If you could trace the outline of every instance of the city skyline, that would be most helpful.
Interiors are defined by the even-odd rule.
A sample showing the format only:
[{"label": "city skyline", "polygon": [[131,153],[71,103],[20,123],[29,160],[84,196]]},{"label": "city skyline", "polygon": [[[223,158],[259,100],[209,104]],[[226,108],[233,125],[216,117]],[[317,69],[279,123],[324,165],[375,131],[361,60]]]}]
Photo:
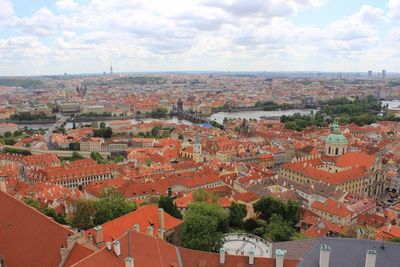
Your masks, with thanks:
[{"label": "city skyline", "polygon": [[400,39],[400,0],[378,1],[343,1],[321,0],[283,1],[279,0],[223,1],[166,1],[77,1],[71,0],[49,1],[18,1],[0,0],[0,76],[13,75],[50,75],[68,73],[97,73],[108,72],[112,61],[114,72],[185,71],[295,71],[366,72],[371,69],[377,72],[386,69],[390,72],[399,72],[400,59],[396,54]]}]

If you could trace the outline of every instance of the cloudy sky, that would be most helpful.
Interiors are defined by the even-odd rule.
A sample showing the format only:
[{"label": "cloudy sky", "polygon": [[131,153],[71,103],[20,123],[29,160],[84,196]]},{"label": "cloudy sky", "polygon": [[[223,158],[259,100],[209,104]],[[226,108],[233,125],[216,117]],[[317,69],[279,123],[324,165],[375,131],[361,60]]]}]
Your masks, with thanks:
[{"label": "cloudy sky", "polygon": [[379,71],[383,69],[400,72],[400,0],[57,0],[0,0],[0,75],[28,75],[72,73],[97,73],[108,71],[111,61],[116,72],[125,71],[219,70],[224,71],[298,71],[316,70],[323,71]]}]

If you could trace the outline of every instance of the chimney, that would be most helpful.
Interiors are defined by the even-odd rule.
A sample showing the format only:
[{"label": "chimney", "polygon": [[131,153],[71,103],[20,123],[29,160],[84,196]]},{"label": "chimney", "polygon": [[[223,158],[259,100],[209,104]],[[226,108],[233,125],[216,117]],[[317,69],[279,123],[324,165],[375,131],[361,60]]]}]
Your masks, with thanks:
[{"label": "chimney", "polygon": [[330,248],[330,247],[324,244],[321,244],[320,249],[319,267],[329,267]]},{"label": "chimney", "polygon": [[129,257],[125,258],[125,267],[134,267],[134,259],[132,257]]},{"label": "chimney", "polygon": [[164,234],[165,230],[161,229],[158,229],[158,236],[160,239],[164,239]]},{"label": "chimney", "polygon": [[284,258],[287,251],[285,250],[278,249],[275,251],[276,257],[276,265],[274,266],[279,267],[283,267],[284,265]]},{"label": "chimney", "polygon": [[4,177],[0,177],[0,191],[6,193],[7,193],[7,189],[6,182]]},{"label": "chimney", "polygon": [[158,211],[159,227],[161,229],[165,229],[164,211],[162,208],[159,208]]},{"label": "chimney", "polygon": [[365,237],[365,231],[361,228],[360,227],[357,231],[357,239],[364,239]]},{"label": "chimney", "polygon": [[103,230],[101,226],[99,225],[95,227],[94,228],[95,232],[96,230],[96,244],[97,244],[103,243]]},{"label": "chimney", "polygon": [[133,227],[135,232],[139,232],[140,230],[140,225],[139,224],[135,224]]},{"label": "chimney", "polygon": [[222,246],[220,249],[219,262],[220,265],[224,265],[225,263],[225,250]]},{"label": "chimney", "polygon": [[106,242],[106,246],[107,250],[111,251],[112,247],[112,243],[110,242]]},{"label": "chimney", "polygon": [[153,236],[153,227],[152,226],[148,226],[147,229],[147,233],[152,236]]},{"label": "chimney", "polygon": [[365,267],[375,267],[376,261],[376,254],[377,254],[376,250],[367,250],[366,254],[366,258]]},{"label": "chimney", "polygon": [[249,265],[252,266],[254,265],[254,254],[255,248],[253,247],[251,247],[249,253]]},{"label": "chimney", "polygon": [[118,257],[122,254],[121,253],[120,241],[116,240],[115,242],[114,240],[114,251],[117,257]]}]

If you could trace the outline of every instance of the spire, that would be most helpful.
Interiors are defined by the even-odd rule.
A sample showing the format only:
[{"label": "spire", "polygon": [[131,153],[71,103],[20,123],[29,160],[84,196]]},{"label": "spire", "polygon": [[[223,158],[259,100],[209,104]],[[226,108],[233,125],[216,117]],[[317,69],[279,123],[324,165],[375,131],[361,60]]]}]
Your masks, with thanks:
[{"label": "spire", "polygon": [[197,129],[196,131],[196,137],[195,142],[196,144],[200,144],[199,136],[198,131]]},{"label": "spire", "polygon": [[330,126],[331,133],[340,134],[340,127],[337,121],[335,119],[334,121]]}]

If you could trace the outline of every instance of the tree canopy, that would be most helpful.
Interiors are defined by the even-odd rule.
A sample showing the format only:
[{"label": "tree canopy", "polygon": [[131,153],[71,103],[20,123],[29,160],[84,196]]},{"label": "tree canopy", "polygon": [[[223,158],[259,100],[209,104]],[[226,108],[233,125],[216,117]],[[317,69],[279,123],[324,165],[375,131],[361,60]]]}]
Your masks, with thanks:
[{"label": "tree canopy", "polygon": [[228,209],[230,210],[229,215],[229,222],[230,226],[235,227],[242,227],[244,223],[243,220],[246,217],[247,213],[246,206],[243,204],[241,204],[233,202],[230,208]]},{"label": "tree canopy", "polygon": [[95,202],[95,210],[96,210],[93,221],[95,225],[99,225],[128,213],[136,209],[135,203],[127,201],[120,193],[113,188],[107,187],[103,189],[101,196],[99,200]]},{"label": "tree canopy", "polygon": [[205,251],[218,251],[222,245],[223,234],[228,230],[228,217],[219,205],[212,203],[213,204],[202,202],[196,202],[190,205],[184,219],[184,223],[181,234],[184,247],[194,249]]},{"label": "tree canopy", "polygon": [[286,221],[294,225],[298,222],[299,216],[299,210],[300,206],[298,202],[290,200],[286,203],[285,203],[278,199],[270,197],[264,197],[257,201],[253,206],[255,212],[259,213],[261,218],[267,221],[270,221],[270,218],[275,214],[280,216]]},{"label": "tree canopy", "polygon": [[71,222],[71,226],[74,227],[85,230],[94,227],[95,225],[99,225],[128,213],[136,209],[136,205],[134,203],[127,200],[117,191],[113,188],[107,187],[103,189],[103,191],[99,200],[94,201],[86,200],[78,200],[74,202],[74,213]]},{"label": "tree canopy", "polygon": [[264,235],[264,239],[268,240],[272,240],[274,242],[278,242],[287,241],[291,240],[294,233],[295,233],[295,229],[288,222],[283,220],[283,219],[280,215],[274,214],[270,217],[270,222],[269,222],[266,234]]},{"label": "tree canopy", "polygon": [[176,204],[173,202],[173,198],[169,196],[161,196],[158,201],[158,206],[159,208],[163,208],[165,212],[176,218],[181,219],[182,217],[181,213],[180,212],[177,208]]}]

